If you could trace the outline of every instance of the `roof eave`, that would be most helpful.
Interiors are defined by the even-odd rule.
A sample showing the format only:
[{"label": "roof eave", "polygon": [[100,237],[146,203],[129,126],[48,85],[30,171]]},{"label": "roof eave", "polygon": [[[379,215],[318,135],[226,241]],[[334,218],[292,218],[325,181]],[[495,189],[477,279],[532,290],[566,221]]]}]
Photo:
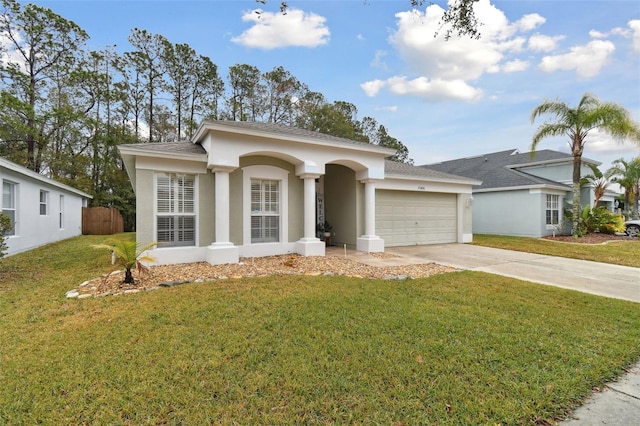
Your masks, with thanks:
[{"label": "roof eave", "polygon": [[376,145],[355,142],[344,142],[324,140],[300,135],[287,134],[272,130],[263,130],[240,127],[229,126],[219,123],[209,121],[205,121],[200,126],[192,139],[192,143],[196,143],[202,139],[207,131],[214,131],[247,135],[263,138],[273,138],[286,141],[301,143],[309,143],[322,146],[376,153],[382,155],[386,158],[396,154],[396,150]]},{"label": "roof eave", "polygon": [[407,180],[418,180],[423,181],[444,183],[459,184],[466,184],[474,186],[482,184],[482,181],[468,178],[453,179],[447,178],[442,178],[425,176],[415,175],[409,175],[393,173],[385,173],[385,178]]},{"label": "roof eave", "polygon": [[562,191],[566,192],[571,191],[571,188],[566,186],[553,185],[549,184],[536,184],[534,185],[521,185],[504,187],[484,188],[474,188],[472,192],[476,193],[503,191],[526,190],[535,189],[550,189]]}]

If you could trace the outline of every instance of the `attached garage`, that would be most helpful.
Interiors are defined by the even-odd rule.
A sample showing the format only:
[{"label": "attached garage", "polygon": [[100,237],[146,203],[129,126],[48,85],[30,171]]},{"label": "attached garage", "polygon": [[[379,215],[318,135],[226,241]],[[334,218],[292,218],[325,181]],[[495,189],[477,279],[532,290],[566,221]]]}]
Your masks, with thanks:
[{"label": "attached garage", "polygon": [[376,230],[388,247],[414,245],[448,243],[454,243],[458,241],[457,193],[445,193],[386,190],[376,190]]}]

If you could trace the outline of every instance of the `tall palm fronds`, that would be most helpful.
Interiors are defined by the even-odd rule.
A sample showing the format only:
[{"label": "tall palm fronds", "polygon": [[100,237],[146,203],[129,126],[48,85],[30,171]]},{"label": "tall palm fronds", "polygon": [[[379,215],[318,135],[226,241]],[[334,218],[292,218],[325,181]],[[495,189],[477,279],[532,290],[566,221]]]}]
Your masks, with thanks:
[{"label": "tall palm fronds", "polygon": [[538,144],[545,138],[561,136],[567,136],[569,139],[568,143],[573,157],[573,185],[572,216],[574,236],[579,237],[575,231],[579,228],[581,206],[580,199],[580,188],[582,157],[586,142],[586,138],[589,132],[596,129],[608,134],[616,140],[621,142],[627,139],[640,143],[640,125],[632,120],[628,112],[623,107],[611,102],[602,102],[594,96],[587,93],[582,96],[577,107],[572,108],[565,103],[558,100],[551,101],[547,100],[532,110],[531,117],[532,124],[540,115],[551,115],[553,119],[540,125],[533,136],[531,146],[533,156]]}]

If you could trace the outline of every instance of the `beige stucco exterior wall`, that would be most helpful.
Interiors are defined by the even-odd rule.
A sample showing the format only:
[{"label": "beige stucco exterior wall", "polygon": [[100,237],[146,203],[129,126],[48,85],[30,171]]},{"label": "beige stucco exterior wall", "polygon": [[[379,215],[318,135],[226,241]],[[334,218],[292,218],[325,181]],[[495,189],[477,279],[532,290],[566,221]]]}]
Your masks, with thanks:
[{"label": "beige stucco exterior wall", "polygon": [[136,235],[138,243],[145,245],[154,241],[155,237],[153,233],[155,219],[154,210],[154,173],[152,170],[140,169],[136,169]]},{"label": "beige stucco exterior wall", "polygon": [[324,181],[325,211],[325,218],[333,227],[332,243],[339,245],[346,244],[351,247],[356,245],[358,233],[358,224],[357,191],[358,183],[356,180],[354,171],[344,166],[328,164],[326,167],[326,172]]},{"label": "beige stucco exterior wall", "polygon": [[206,246],[215,241],[215,217],[213,213],[215,212],[215,177],[213,173],[209,172],[207,174],[197,174],[198,196],[198,216],[197,221],[199,246]]}]

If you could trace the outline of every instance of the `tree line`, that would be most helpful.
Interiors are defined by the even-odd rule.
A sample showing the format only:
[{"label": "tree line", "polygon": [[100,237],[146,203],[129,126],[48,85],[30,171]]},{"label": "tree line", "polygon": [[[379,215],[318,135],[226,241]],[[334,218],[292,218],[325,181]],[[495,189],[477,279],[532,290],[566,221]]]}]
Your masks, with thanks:
[{"label": "tree line", "polygon": [[249,64],[237,64],[229,67],[225,81],[213,59],[198,53],[187,44],[173,43],[162,35],[134,27],[129,36],[130,50],[118,54],[114,45],[100,50],[86,50],[89,34],[76,24],[45,7],[32,4],[22,5],[15,0],[0,0],[0,156],[93,195],[92,205],[114,207],[121,211],[130,229],[134,220],[134,195],[116,147],[120,144],[170,142],[190,138],[203,120],[210,119],[276,123],[397,149],[393,160],[412,163],[405,146],[372,117],[358,118],[357,106],[341,100],[330,102],[322,93],[312,90],[282,66],[264,72]]}]

